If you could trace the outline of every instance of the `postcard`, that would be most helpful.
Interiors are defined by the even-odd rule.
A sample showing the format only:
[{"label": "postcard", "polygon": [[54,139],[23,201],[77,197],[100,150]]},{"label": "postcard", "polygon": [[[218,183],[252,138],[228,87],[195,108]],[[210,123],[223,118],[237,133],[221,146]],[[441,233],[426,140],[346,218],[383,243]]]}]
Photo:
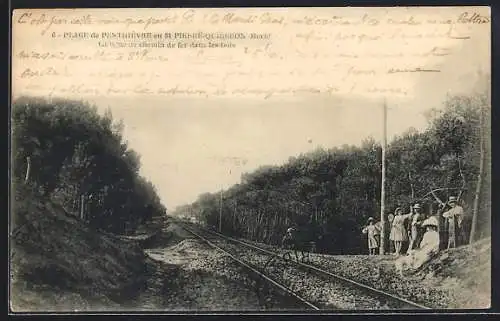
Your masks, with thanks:
[{"label": "postcard", "polygon": [[491,305],[491,42],[490,7],[338,7],[285,8],[17,9],[12,13],[11,76],[11,150],[10,277],[9,298],[12,313],[54,312],[252,313],[377,311],[386,312],[450,309],[488,309]]}]

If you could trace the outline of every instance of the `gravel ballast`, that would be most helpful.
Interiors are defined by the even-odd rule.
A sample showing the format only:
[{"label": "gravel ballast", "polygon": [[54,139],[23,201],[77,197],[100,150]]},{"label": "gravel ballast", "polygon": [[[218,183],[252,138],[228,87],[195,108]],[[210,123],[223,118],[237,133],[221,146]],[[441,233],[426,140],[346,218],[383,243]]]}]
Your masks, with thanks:
[{"label": "gravel ballast", "polygon": [[[491,301],[491,237],[470,245],[448,250],[441,251],[432,261],[426,264],[418,271],[405,273],[403,277],[396,273],[394,263],[397,257],[390,255],[375,256],[359,255],[338,255],[310,254],[310,264],[333,273],[372,287],[421,304],[434,309],[486,309],[490,307]],[[251,244],[282,254],[286,252],[282,248],[259,243],[245,241]]]},{"label": "gravel ballast", "polygon": [[250,275],[247,270],[234,261],[230,257],[199,240],[174,224],[173,224],[164,232],[171,233],[169,246],[165,247],[145,250],[146,254],[150,257],[151,274],[148,280],[147,290],[136,300],[124,308],[128,310],[161,311],[238,311],[287,310],[293,308],[294,304],[290,300]]},{"label": "gravel ballast", "polygon": [[203,235],[208,238],[212,242],[245,261],[257,267],[263,267],[262,271],[278,282],[284,285],[315,305],[322,310],[372,310],[405,309],[414,308],[403,303],[390,300],[360,288],[352,286],[336,279],[309,271],[276,257],[224,240],[209,234]]}]

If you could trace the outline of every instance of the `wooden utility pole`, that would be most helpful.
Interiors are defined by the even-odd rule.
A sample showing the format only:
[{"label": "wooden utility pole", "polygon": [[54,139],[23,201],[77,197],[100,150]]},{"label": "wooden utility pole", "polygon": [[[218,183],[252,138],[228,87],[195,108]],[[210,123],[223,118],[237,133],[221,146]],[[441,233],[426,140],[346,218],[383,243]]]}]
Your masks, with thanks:
[{"label": "wooden utility pole", "polygon": [[386,155],[387,133],[387,105],[386,100],[384,97],[383,110],[383,127],[382,148],[382,152],[381,159],[382,157],[381,190],[380,216],[381,226],[380,249],[379,251],[380,255],[385,254],[385,238],[386,234],[385,213],[385,197],[386,163]]},{"label": "wooden utility pole", "polygon": [[219,233],[223,232],[222,231],[222,205],[223,195],[223,191],[221,187],[220,196],[220,203],[219,220]]},{"label": "wooden utility pole", "polygon": [[31,165],[31,160],[29,156],[27,157],[26,158],[27,166],[25,178],[25,183],[27,183],[29,178],[30,171]]},{"label": "wooden utility pole", "polygon": [[233,204],[233,228],[232,226],[233,231],[235,230],[236,226],[236,219],[237,205],[237,201],[235,200]]},{"label": "wooden utility pole", "polygon": [[485,156],[485,150],[484,127],[484,123],[483,106],[480,104],[479,126],[480,136],[480,159],[479,168],[476,186],[473,208],[473,214],[470,234],[469,237],[469,244],[473,243],[476,238],[477,226],[479,207],[480,197],[482,185],[484,168]]},{"label": "wooden utility pole", "polygon": [[83,194],[81,195],[80,210],[80,219],[83,220],[84,220],[84,207],[85,195]]}]

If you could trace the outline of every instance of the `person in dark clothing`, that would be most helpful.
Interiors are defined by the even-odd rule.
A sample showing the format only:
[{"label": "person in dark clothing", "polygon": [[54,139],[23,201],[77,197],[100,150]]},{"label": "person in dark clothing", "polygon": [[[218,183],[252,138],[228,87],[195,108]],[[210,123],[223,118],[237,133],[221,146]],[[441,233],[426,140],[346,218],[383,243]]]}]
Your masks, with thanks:
[{"label": "person in dark clothing", "polygon": [[423,236],[424,231],[421,225],[425,219],[425,215],[421,211],[420,203],[419,205],[418,203],[413,206],[413,214],[410,221],[410,241],[408,251],[412,250],[419,247],[419,244]]},{"label": "person in dark clothing", "polygon": [[459,246],[460,240],[459,241],[460,235],[463,231],[464,211],[462,207],[458,205],[456,196],[450,196],[448,203],[449,209],[441,215],[447,220],[448,232],[448,241],[447,248],[453,248]]},{"label": "person in dark clothing", "polygon": [[282,240],[282,247],[289,250],[293,250],[296,260],[299,261],[299,251],[300,253],[300,260],[305,261],[309,257],[305,248],[303,237],[303,231],[299,231],[299,229],[295,227],[291,227],[287,229],[287,230]]}]

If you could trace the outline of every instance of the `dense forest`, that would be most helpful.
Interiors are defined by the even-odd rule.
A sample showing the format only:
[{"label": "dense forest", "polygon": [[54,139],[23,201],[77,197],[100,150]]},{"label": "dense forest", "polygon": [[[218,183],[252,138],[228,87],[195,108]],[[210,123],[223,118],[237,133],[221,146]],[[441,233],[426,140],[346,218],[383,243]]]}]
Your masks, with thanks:
[{"label": "dense forest", "polygon": [[82,102],[59,99],[50,100],[27,97],[22,97],[13,102],[11,115],[12,139],[12,161],[11,179],[13,186],[12,193],[15,197],[13,203],[13,224],[18,225],[23,218],[15,215],[23,204],[23,198],[29,197],[28,193],[34,193],[61,205],[66,211],[85,221],[91,226],[111,232],[120,233],[128,233],[133,231],[144,222],[166,214],[166,209],[161,203],[154,186],[148,181],[139,175],[140,156],[128,147],[122,136],[123,123],[114,121],[109,110],[103,115],[99,114],[96,107]]},{"label": "dense forest", "polygon": [[[294,225],[306,230],[317,244],[317,251],[335,254],[362,253],[366,246],[366,237],[360,232],[368,217],[380,218],[381,160],[381,145],[372,138],[368,138],[359,146],[345,146],[329,149],[319,149],[291,158],[282,166],[264,166],[252,172],[242,175],[241,182],[224,191],[201,194],[194,203],[183,206],[177,210],[178,214],[195,216],[206,225],[221,229],[223,233],[271,244],[278,244],[287,228]],[[429,127],[423,133],[412,129],[389,142],[386,151],[386,215],[401,206],[407,213],[411,204],[418,201],[423,205],[427,214],[435,214],[438,207],[436,197],[445,202],[450,195],[459,196],[466,212],[473,222],[474,239],[488,236],[490,232],[490,174],[490,101],[489,90],[469,96],[451,96],[446,99],[443,107],[428,114]]]}]

